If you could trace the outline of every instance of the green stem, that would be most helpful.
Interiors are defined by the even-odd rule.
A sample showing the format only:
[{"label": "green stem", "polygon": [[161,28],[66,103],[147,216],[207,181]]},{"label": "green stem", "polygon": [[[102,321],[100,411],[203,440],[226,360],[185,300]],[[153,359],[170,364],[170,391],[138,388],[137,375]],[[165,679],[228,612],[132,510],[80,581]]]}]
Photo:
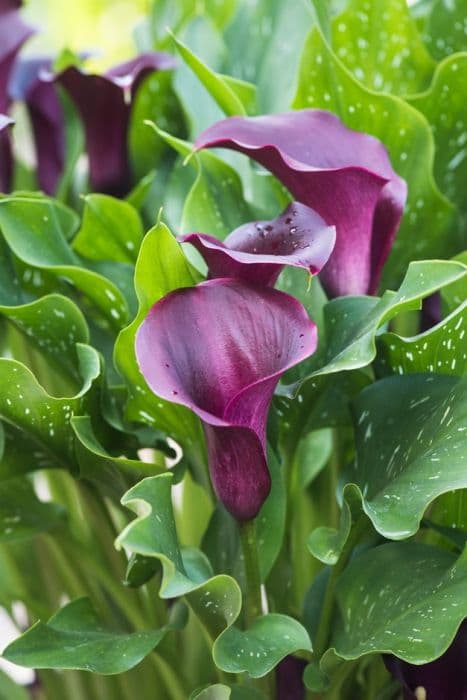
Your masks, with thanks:
[{"label": "green stem", "polygon": [[326,588],[321,615],[316,636],[314,642],[314,655],[318,660],[326,649],[329,638],[331,621],[334,610],[335,594],[335,590],[338,579],[340,575],[347,566],[355,545],[358,541],[361,535],[367,526],[367,520],[365,516],[361,516],[361,518],[353,525],[339,558],[332,570]]},{"label": "green stem", "polygon": [[261,581],[257,546],[256,539],[256,529],[254,520],[250,520],[239,525],[240,537],[244,562],[244,566],[247,589],[247,593],[245,605],[245,615],[247,627],[262,613],[261,590]]}]

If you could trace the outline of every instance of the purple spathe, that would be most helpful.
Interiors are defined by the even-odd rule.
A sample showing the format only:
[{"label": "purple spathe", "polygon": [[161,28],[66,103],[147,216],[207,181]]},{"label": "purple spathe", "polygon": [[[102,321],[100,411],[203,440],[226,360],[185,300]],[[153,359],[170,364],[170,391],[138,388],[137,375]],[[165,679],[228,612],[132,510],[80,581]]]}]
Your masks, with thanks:
[{"label": "purple spathe", "polygon": [[127,142],[132,100],[143,78],[155,71],[168,70],[175,67],[174,59],[168,54],[153,52],[140,55],[136,58],[116,66],[102,75],[89,74],[73,66],[65,69],[54,78],[69,94],[79,113],[84,126],[89,164],[91,186],[93,190],[117,196],[125,196],[132,186]]},{"label": "purple spathe", "polygon": [[333,250],[335,239],[335,227],[327,226],[319,215],[307,206],[298,202],[294,202],[288,206],[282,214],[270,221],[256,221],[244,224],[229,234],[223,243],[208,234],[192,233],[178,238],[182,242],[189,242],[200,252],[208,265],[210,277],[231,277],[262,285],[274,285],[284,265],[306,268],[312,274],[317,274],[326,263]]},{"label": "purple spathe", "polygon": [[239,151],[251,157],[273,173],[290,191],[297,200],[311,207],[330,225],[336,225],[336,247],[320,276],[330,296],[376,293],[382,269],[390,250],[400,222],[406,198],[406,183],[393,170],[384,146],[374,137],[349,129],[334,115],[326,111],[310,109],[258,117],[231,117],[214,124],[202,133],[195,142],[195,148],[224,147]]},{"label": "purple spathe", "polygon": [[427,700],[467,700],[467,620],[464,619],[451,645],[439,658],[427,664],[417,665],[411,664],[391,655],[384,655],[383,658],[386,666],[392,675],[404,685],[404,697],[408,700],[417,700],[415,693],[418,687],[425,690]]},{"label": "purple spathe", "polygon": [[14,121],[4,114],[0,114],[0,193],[5,193],[9,192],[12,175],[12,156],[10,139],[9,134],[9,128]]},{"label": "purple spathe", "polygon": [[51,195],[55,193],[59,179],[64,169],[65,155],[65,128],[63,111],[57,93],[56,87],[49,80],[45,80],[40,77],[51,69],[51,59],[47,57],[20,58],[16,63],[10,80],[9,91],[11,99],[24,102],[29,113],[34,140],[37,164],[37,176],[39,185],[44,192]]},{"label": "purple spathe", "polygon": [[314,352],[317,340],[316,328],[299,302],[291,296],[268,287],[258,287],[235,280],[219,278],[172,292],[155,304],[140,327],[136,337],[136,354],[140,369],[150,387],[157,395],[188,407],[196,413],[202,421],[206,437],[211,478],[218,498],[236,519],[242,521],[254,518],[269,493],[270,479],[266,456],[266,420],[273,393],[279,379],[284,372]]}]

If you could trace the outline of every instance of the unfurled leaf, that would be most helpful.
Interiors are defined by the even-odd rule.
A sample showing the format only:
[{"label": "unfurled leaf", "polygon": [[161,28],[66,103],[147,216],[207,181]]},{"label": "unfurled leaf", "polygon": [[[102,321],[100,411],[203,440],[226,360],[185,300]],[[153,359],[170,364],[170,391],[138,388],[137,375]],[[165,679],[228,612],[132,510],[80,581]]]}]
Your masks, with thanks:
[{"label": "unfurled leaf", "polygon": [[439,495],[458,489],[467,488],[467,443],[465,437],[467,410],[466,379],[441,375],[415,374],[391,377],[378,381],[363,391],[354,404],[357,454],[355,467],[347,473],[347,480],[355,482],[363,493],[363,508],[377,530],[384,536],[391,539],[402,539],[414,534],[428,505]]},{"label": "unfurled leaf", "polygon": [[[467,215],[467,204],[465,196],[464,182],[467,175],[467,121],[464,108],[467,97],[467,53],[448,57],[438,65],[431,85],[426,91],[409,98],[409,103],[423,114],[432,128],[436,147],[434,166],[435,179],[442,192],[459,207],[463,214]],[[466,229],[465,220],[459,223],[463,230],[464,242],[466,241]]]},{"label": "unfurled leaf", "polygon": [[76,217],[72,211],[55,201],[44,197],[31,197],[18,195],[0,199],[0,228],[8,244],[17,257],[31,267],[45,272],[59,279],[69,281],[92,302],[115,329],[122,328],[128,317],[128,309],[126,301],[118,286],[102,275],[87,268],[70,247],[67,241],[76,229]]},{"label": "unfurled leaf", "polygon": [[142,222],[137,212],[131,204],[106,195],[98,194],[90,194],[85,197],[85,207],[81,227],[73,242],[73,249],[86,259],[99,261],[106,260],[134,264],[143,236]]},{"label": "unfurled leaf", "polygon": [[184,595],[213,640],[213,660],[222,670],[237,672],[247,671],[252,677],[259,677],[267,673],[285,656],[300,649],[310,650],[311,645],[305,629],[296,621],[284,615],[265,615],[256,619],[250,629],[243,632],[234,626],[241,610],[241,593],[237,583],[232,577],[224,575],[213,576],[209,562],[199,551],[192,548],[180,549],[178,542],[170,497],[171,477],[167,475],[146,478],[125,494],[122,503],[141,515],[122,532],[117,541],[118,546],[123,546],[128,551],[155,558],[161,562],[163,571],[160,595],[165,598]]},{"label": "unfurled leaf", "polygon": [[81,598],[71,602],[54,615],[47,623],[38,622],[4,650],[3,657],[16,664],[33,668],[78,669],[106,675],[122,673],[134,667],[154,649],[165,635],[166,628],[129,633],[110,629],[104,626],[87,598]]},{"label": "unfurled leaf", "polygon": [[462,376],[466,373],[467,365],[467,301],[442,321],[431,329],[419,335],[408,338],[401,337],[393,333],[386,333],[380,336],[377,341],[378,355],[377,365],[381,374],[397,373],[402,374],[420,372],[434,372],[438,374],[450,374]]},{"label": "unfurled leaf", "polygon": [[400,95],[405,95],[421,91],[429,84],[435,65],[424,44],[409,10],[406,0],[372,0],[370,5],[364,0],[350,0],[344,11],[333,19],[330,44],[335,54],[362,84],[373,90]]},{"label": "unfurled leaf", "polygon": [[[20,465],[21,472],[44,468],[59,467],[72,470],[74,463],[74,439],[70,424],[70,420],[73,414],[94,414],[98,406],[90,391],[101,370],[99,357],[96,351],[89,346],[77,344],[76,348],[82,379],[82,388],[75,396],[64,398],[55,398],[48,394],[37,381],[35,377],[23,364],[10,359],[0,358],[0,383],[3,388],[0,397],[0,417],[17,430],[21,430],[28,454],[26,462]],[[10,477],[16,475],[7,472],[11,460],[5,454],[0,467],[0,475]],[[10,448],[6,443],[5,450],[21,451],[22,444],[16,445],[14,440]]]},{"label": "unfurled leaf", "polygon": [[284,615],[271,613],[256,619],[248,630],[241,631],[235,627],[229,628],[220,638],[216,644],[214,651],[214,660],[219,667],[228,672],[235,673],[248,672],[251,677],[255,678],[264,676],[284,658],[289,654],[299,650],[311,651],[311,644],[308,634],[302,625],[292,618]]},{"label": "unfurled leaf", "polygon": [[467,565],[465,552],[458,560],[447,551],[414,542],[386,544],[366,552],[355,558],[337,583],[337,601],[339,613],[331,644],[337,654],[346,659],[356,659],[365,654],[378,652],[391,653],[411,663],[426,663],[438,657],[448,648],[461,622],[467,614]]},{"label": "unfurled leaf", "polygon": [[467,50],[467,35],[465,30],[467,26],[465,11],[465,7],[462,0],[434,0],[430,4],[428,10],[426,24],[424,28],[424,38],[429,49],[433,56],[438,60],[450,55],[450,54]]}]

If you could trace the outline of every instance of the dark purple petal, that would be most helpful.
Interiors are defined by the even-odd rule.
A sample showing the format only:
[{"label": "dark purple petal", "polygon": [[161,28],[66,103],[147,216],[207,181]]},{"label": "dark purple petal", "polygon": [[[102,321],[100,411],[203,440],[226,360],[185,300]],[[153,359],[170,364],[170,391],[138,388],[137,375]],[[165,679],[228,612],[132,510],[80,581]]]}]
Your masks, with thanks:
[{"label": "dark purple petal", "polygon": [[209,269],[210,277],[234,277],[245,281],[262,285],[274,285],[281,271],[286,264],[307,269],[312,274],[317,274],[326,263],[333,249],[335,241],[335,228],[327,226],[321,217],[306,205],[296,202],[287,207],[283,213],[274,220],[250,222],[234,230],[222,243],[215,238],[206,234],[192,233],[178,239],[193,244],[205,259]]},{"label": "dark purple petal", "polygon": [[442,321],[441,300],[441,296],[439,292],[435,292],[435,293],[423,299],[421,313],[420,332],[425,332]]},{"label": "dark purple petal", "polygon": [[[416,689],[424,689],[427,700],[446,700],[450,699],[467,700],[467,621],[463,621],[453,642],[446,652],[435,661],[421,665],[413,665],[391,655],[384,655],[383,658],[387,668],[394,677],[402,683],[406,691],[406,698],[417,700]],[[420,691],[417,697],[421,697]]]},{"label": "dark purple petal", "polygon": [[9,130],[9,126],[14,122],[7,116],[0,113],[0,193],[8,193],[11,187],[12,173],[12,168],[13,164]]},{"label": "dark purple petal", "polygon": [[245,153],[268,169],[289,189],[295,198],[316,210],[328,225],[335,225],[337,234],[335,249],[321,275],[330,296],[376,293],[383,265],[391,248],[402,214],[406,198],[406,184],[392,169],[386,150],[381,143],[371,136],[348,129],[334,114],[312,109],[259,117],[231,117],[211,126],[199,136],[195,144],[196,149],[208,147],[225,147]]},{"label": "dark purple petal", "polygon": [[22,19],[18,10],[22,3],[2,0],[0,3],[0,113],[4,113],[8,111],[9,103],[8,88],[8,84],[15,59],[19,50],[24,43],[34,32],[33,28],[27,25]]},{"label": "dark purple petal", "polygon": [[204,424],[207,441],[211,477],[218,497],[235,518],[243,520],[254,518],[269,492],[270,480],[266,459],[266,420],[274,389],[283,372],[314,352],[316,345],[316,328],[299,302],[285,293],[266,287],[251,286],[233,279],[214,279],[192,288],[177,289],[155,304],[140,327],[136,339],[136,354],[141,371],[149,385],[157,395],[188,407],[200,417]]},{"label": "dark purple petal", "polygon": [[127,143],[127,139],[132,99],[143,78],[153,72],[173,68],[175,64],[171,56],[161,53],[147,53],[115,67],[102,75],[88,74],[75,67],[69,67],[57,76],[55,80],[67,90],[79,113],[84,125],[89,163],[91,186],[93,190],[117,196],[125,196],[131,187],[131,177]]},{"label": "dark purple petal", "polygon": [[22,101],[26,104],[32,127],[36,153],[38,182],[42,190],[48,194],[54,194],[64,167],[65,150],[64,118],[60,102],[54,85],[49,81],[41,79],[41,75],[51,69],[51,60],[47,58],[21,59],[16,62],[10,82],[9,91],[12,100]]},{"label": "dark purple petal", "polygon": [[304,660],[291,656],[287,656],[279,663],[276,669],[277,700],[304,700],[305,696],[305,687],[302,678],[304,670],[307,664]]}]

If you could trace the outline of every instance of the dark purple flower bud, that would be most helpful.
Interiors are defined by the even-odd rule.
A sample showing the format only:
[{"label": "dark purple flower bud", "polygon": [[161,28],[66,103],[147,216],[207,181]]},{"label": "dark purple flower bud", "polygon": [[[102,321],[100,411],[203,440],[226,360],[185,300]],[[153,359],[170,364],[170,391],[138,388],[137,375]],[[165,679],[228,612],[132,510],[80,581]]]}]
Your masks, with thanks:
[{"label": "dark purple flower bud", "polygon": [[325,111],[309,109],[281,114],[256,117],[231,117],[212,125],[199,136],[195,144],[196,149],[208,147],[225,147],[245,153],[271,171],[290,191],[297,200],[313,208],[329,225],[336,225],[336,244],[329,261],[321,273],[321,278],[330,296],[376,293],[384,263],[389,253],[400,222],[406,198],[406,184],[393,170],[384,146],[372,136],[349,129],[334,115]]},{"label": "dark purple flower bud", "polygon": [[26,24],[22,19],[18,10],[22,3],[11,0],[0,0],[0,113],[4,113],[8,111],[9,104],[8,87],[10,76],[16,56],[21,47],[28,38],[34,33],[34,29]]},{"label": "dark purple flower bud", "polygon": [[280,662],[276,668],[276,678],[277,700],[304,700],[305,696],[305,687],[302,679],[303,673],[307,663],[303,660],[290,655],[286,657]]},{"label": "dark purple flower bud", "polygon": [[89,164],[91,186],[93,190],[117,196],[124,196],[131,188],[131,176],[127,143],[129,121],[133,98],[143,78],[155,71],[172,69],[176,66],[173,57],[166,53],[145,53],[132,60],[116,66],[102,75],[88,74],[75,67],[69,67],[56,76],[55,80],[68,92],[80,115],[84,126]]},{"label": "dark purple flower bud", "polygon": [[411,664],[391,655],[384,655],[383,658],[386,666],[392,675],[401,682],[404,688],[406,700],[446,700],[450,699],[467,700],[467,619],[461,625],[451,645],[443,655],[430,663],[419,665]]},{"label": "dark purple flower bud", "polygon": [[30,118],[36,153],[38,182],[42,190],[48,194],[54,194],[60,177],[63,171],[65,158],[65,141],[63,113],[55,86],[49,81],[41,79],[41,75],[51,70],[51,61],[48,57],[39,58],[21,59],[16,62],[11,78],[9,88],[9,93],[12,100],[21,101],[25,103]]},{"label": "dark purple flower bud", "polygon": [[251,286],[234,279],[213,279],[192,288],[184,288],[172,292],[155,304],[140,327],[136,339],[136,354],[140,368],[148,384],[157,395],[188,407],[198,415],[202,421],[206,437],[211,478],[218,498],[236,519],[242,521],[254,518],[269,493],[270,479],[266,456],[266,420],[274,389],[283,373],[314,352],[317,341],[316,327],[301,304],[291,296],[268,287]]},{"label": "dark purple flower bud", "polygon": [[214,237],[205,234],[193,233],[180,237],[179,240],[193,244],[204,258],[209,268],[210,277],[232,277],[256,284],[273,286],[285,264],[305,268],[312,274],[317,274],[325,264],[332,252],[335,241],[335,228],[327,225],[317,213],[305,205],[296,202],[289,205],[281,215],[270,221],[258,221],[245,224],[233,231],[222,243]]},{"label": "dark purple flower bud", "polygon": [[442,319],[441,300],[441,296],[439,292],[435,292],[435,293],[423,299],[422,304],[420,326],[420,332],[424,332],[428,330],[439,323]]},{"label": "dark purple flower bud", "polygon": [[12,175],[12,156],[10,139],[9,134],[9,126],[14,122],[7,116],[0,113],[0,193],[7,193],[10,191]]}]

